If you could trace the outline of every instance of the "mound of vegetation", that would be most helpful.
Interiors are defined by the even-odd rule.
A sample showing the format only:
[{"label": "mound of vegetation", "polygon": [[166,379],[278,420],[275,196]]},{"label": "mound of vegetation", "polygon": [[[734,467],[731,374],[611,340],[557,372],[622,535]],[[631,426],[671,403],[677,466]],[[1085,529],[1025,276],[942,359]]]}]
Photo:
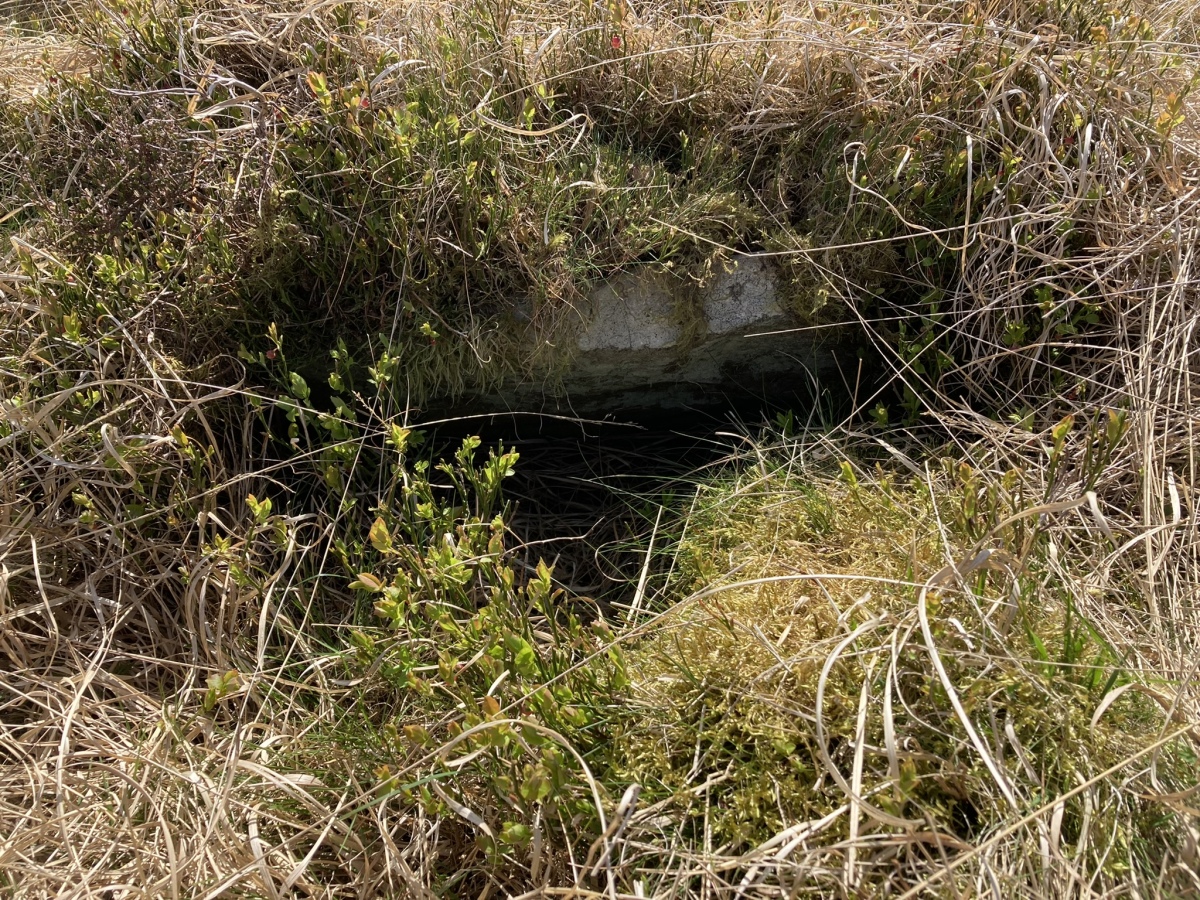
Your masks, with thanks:
[{"label": "mound of vegetation", "polygon": [[[1059,881],[1070,866],[1089,873],[1095,884],[1159,878],[1179,859],[1186,818],[1128,787],[1142,777],[1154,778],[1165,792],[1185,792],[1194,784],[1196,752],[1160,683],[1133,680],[1124,663],[1140,639],[1112,617],[1135,593],[1118,579],[1086,586],[1106,543],[1102,526],[1094,520],[1064,536],[1036,520],[1067,505],[1032,502],[1045,491],[1035,467],[997,471],[995,457],[956,461],[865,470],[843,457],[839,470],[807,460],[808,446],[787,441],[757,448],[758,462],[700,486],[686,536],[677,548],[681,600],[655,619],[628,658],[631,713],[615,737],[614,763],[670,819],[675,846],[707,846],[712,854],[737,858],[738,889],[806,880],[815,892],[859,891],[869,895],[944,893],[1046,896],[1068,888]],[[1035,860],[1039,877],[1013,866],[1015,859]],[[666,835],[641,843],[658,854]],[[1186,877],[1169,885],[1185,893]]]},{"label": "mound of vegetation", "polygon": [[[1192,7],[1165,2],[715,3],[357,2],[325,5],[83,1],[16,5],[0,41],[0,771],[0,890],[7,896],[698,896],[1188,894],[1198,889],[1195,516],[1197,142],[1192,96],[1200,55]],[[581,597],[515,529],[503,485],[521,461],[510,447],[422,439],[441,399],[556,370],[576,304],[598,280],[640,266],[694,285],[735,252],[758,253],[780,268],[797,325],[837,325],[870,342],[893,376],[840,423],[781,420],[681,491],[649,498],[626,591]]]}]

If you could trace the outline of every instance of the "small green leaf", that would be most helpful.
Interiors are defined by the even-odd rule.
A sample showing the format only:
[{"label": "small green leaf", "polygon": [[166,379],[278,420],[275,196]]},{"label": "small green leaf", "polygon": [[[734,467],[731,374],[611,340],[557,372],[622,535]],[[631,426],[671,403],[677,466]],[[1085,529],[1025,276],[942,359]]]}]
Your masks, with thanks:
[{"label": "small green leaf", "polygon": [[369,540],[373,547],[379,552],[386,555],[392,551],[393,545],[391,535],[386,523],[382,517],[377,517],[369,531]]},{"label": "small green leaf", "polygon": [[1007,323],[1004,331],[1003,340],[1006,346],[1013,347],[1021,345],[1026,341],[1027,333],[1027,327],[1024,322],[1017,321]]},{"label": "small green leaf", "polygon": [[514,655],[514,664],[519,674],[525,677],[533,677],[537,672],[537,657],[532,647],[527,644],[523,648]]},{"label": "small green leaf", "polygon": [[259,501],[253,494],[247,495],[247,504],[257,524],[263,524],[270,515],[272,507],[272,502],[269,497]]},{"label": "small green leaf", "polygon": [[839,467],[842,480],[852,489],[856,489],[858,486],[857,478],[852,467],[849,462],[844,460],[839,462]]},{"label": "small green leaf", "polygon": [[293,396],[303,402],[307,402],[311,393],[309,388],[304,378],[299,373],[293,372],[290,375],[290,390]]},{"label": "small green leaf", "polygon": [[207,689],[201,704],[204,712],[210,712],[221,701],[235,691],[240,681],[238,671],[230,670],[222,674],[212,674],[207,680]]},{"label": "small green leaf", "polygon": [[427,729],[419,725],[414,724],[404,726],[402,730],[405,737],[412,743],[420,747],[426,746],[431,742],[431,737]]},{"label": "small green leaf", "polygon": [[789,739],[782,738],[778,738],[771,742],[776,752],[785,757],[790,756],[795,752],[796,748],[795,742]]},{"label": "small green leaf", "polygon": [[1052,438],[1056,447],[1061,447],[1074,424],[1074,415],[1069,414],[1057,423],[1052,429]]},{"label": "small green leaf", "polygon": [[362,631],[356,629],[351,631],[350,636],[351,643],[367,657],[373,657],[375,650],[375,640]]},{"label": "small green leaf", "polygon": [[528,826],[522,823],[517,823],[509,822],[504,825],[500,833],[500,840],[504,843],[517,846],[523,846],[529,843],[532,838],[532,831]]},{"label": "small green leaf", "polygon": [[383,590],[384,586],[383,582],[374,575],[369,573],[359,573],[355,581],[351,582],[350,588],[365,590],[369,592],[377,592]]},{"label": "small green leaf", "polygon": [[519,794],[527,803],[533,803],[547,798],[551,792],[552,786],[549,775],[541,765],[532,766],[519,788]]},{"label": "small green leaf", "polygon": [[387,442],[399,452],[403,452],[407,449],[411,430],[393,423],[389,425],[389,434]]}]

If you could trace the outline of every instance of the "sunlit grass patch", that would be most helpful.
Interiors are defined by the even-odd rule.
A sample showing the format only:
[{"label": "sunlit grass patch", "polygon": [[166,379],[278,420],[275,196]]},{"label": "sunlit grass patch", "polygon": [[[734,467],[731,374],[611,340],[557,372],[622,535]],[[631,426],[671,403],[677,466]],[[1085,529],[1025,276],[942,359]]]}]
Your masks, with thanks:
[{"label": "sunlit grass patch", "polygon": [[[901,889],[1006,831],[1006,852],[1028,857],[1031,871],[996,873],[1001,883],[1023,884],[1036,872],[1050,884],[1074,865],[1102,884],[1153,874],[1187,842],[1186,821],[1147,793],[1184,791],[1195,782],[1196,745],[1164,716],[1150,686],[1121,664],[1120,653],[1057,582],[1069,571],[1048,564],[1037,509],[1021,496],[1031,487],[1013,470],[986,487],[971,465],[933,466],[924,474],[805,464],[797,446],[762,451],[735,474],[701,488],[678,551],[682,582],[692,593],[653,623],[653,635],[628,654],[634,711],[612,753],[620,772],[643,785],[647,802],[661,801],[684,843],[744,857],[753,877],[772,878],[784,857],[827,881]],[[1012,829],[1013,822],[1046,804],[1054,808],[1047,822]]]}]

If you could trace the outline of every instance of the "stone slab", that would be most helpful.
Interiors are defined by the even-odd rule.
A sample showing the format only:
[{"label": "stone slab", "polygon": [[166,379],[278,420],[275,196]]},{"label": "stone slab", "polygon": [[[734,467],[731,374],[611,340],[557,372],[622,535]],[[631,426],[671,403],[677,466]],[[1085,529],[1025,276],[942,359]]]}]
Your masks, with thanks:
[{"label": "stone slab", "polygon": [[587,313],[588,320],[577,339],[577,350],[583,354],[602,351],[632,351],[675,347],[680,340],[681,330],[673,296],[657,280],[624,275],[599,287],[592,295]]},{"label": "stone slab", "polygon": [[836,365],[828,342],[819,341],[809,332],[788,332],[789,319],[780,303],[776,271],[767,258],[745,255],[732,259],[697,295],[686,298],[665,279],[636,273],[625,273],[597,287],[582,308],[569,364],[553,383],[523,382],[509,386],[491,400],[500,408],[594,416],[657,408],[667,410],[719,404],[730,398],[811,393],[813,386],[835,378]]},{"label": "stone slab", "polygon": [[775,322],[781,319],[784,313],[777,300],[775,275],[768,261],[760,257],[747,256],[737,259],[732,268],[718,273],[703,294],[704,311],[709,334],[727,334]]}]

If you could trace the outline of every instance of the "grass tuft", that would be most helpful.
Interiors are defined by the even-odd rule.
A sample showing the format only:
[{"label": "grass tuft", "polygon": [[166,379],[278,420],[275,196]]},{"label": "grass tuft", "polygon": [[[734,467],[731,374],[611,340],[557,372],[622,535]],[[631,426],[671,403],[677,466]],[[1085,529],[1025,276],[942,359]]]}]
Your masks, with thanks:
[{"label": "grass tuft", "polygon": [[[1052,824],[1037,820],[1005,835],[1006,852],[1027,854],[1028,871],[989,872],[985,857],[960,867],[951,880],[962,891],[988,877],[1011,895],[1070,882],[1072,866],[1098,885],[1159,876],[1165,861],[1180,853],[1185,819],[1134,787],[1143,776],[1184,791],[1194,777],[1196,746],[1165,719],[1152,687],[1132,680],[1113,632],[1093,624],[1103,605],[1070,593],[1087,576],[1047,557],[1053,540],[1026,502],[1031,486],[1017,470],[994,474],[950,461],[919,475],[810,462],[803,443],[755,448],[759,459],[699,488],[685,539],[677,549],[683,600],[655,620],[629,657],[633,715],[617,737],[613,755],[622,776],[643,785],[643,798],[671,820],[676,840],[721,857],[739,857],[740,888],[769,886],[803,871],[817,890],[896,894],[940,876],[943,864],[1008,829],[1016,811],[1031,810],[1084,784],[1087,788],[1052,809]],[[1163,740],[1151,774],[1128,758]]]}]

